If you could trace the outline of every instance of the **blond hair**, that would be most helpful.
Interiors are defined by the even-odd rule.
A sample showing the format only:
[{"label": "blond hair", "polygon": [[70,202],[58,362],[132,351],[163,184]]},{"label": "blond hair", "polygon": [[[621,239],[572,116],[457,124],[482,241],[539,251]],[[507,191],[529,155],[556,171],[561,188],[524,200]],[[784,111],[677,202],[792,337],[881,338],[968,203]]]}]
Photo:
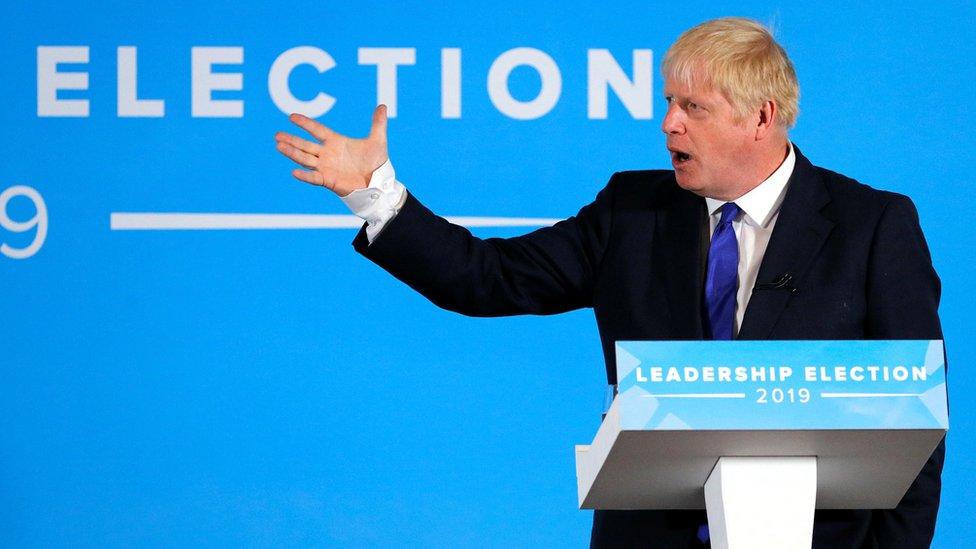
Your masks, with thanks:
[{"label": "blond hair", "polygon": [[711,87],[722,93],[732,105],[738,118],[742,118],[768,100],[774,100],[778,109],[778,123],[786,128],[794,126],[799,110],[799,87],[794,68],[784,49],[775,41],[770,31],[760,23],[747,18],[729,17],[705,22],[683,33],[666,53],[662,66],[663,75],[689,87],[702,86]]}]

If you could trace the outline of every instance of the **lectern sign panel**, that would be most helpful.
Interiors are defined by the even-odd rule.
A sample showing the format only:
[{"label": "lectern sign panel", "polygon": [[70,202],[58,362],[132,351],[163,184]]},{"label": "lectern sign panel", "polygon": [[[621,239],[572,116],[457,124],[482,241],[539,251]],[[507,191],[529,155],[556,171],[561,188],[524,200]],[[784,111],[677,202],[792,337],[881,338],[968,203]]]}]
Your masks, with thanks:
[{"label": "lectern sign panel", "polygon": [[623,429],[645,430],[832,429],[948,429],[943,341],[934,340],[867,341],[621,341],[616,344],[619,404]]}]

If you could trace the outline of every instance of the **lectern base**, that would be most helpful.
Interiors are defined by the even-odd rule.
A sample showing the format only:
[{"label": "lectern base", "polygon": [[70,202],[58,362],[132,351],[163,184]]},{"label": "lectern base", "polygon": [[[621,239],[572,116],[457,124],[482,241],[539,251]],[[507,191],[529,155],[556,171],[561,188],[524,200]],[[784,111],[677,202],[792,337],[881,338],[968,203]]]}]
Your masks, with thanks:
[{"label": "lectern base", "polygon": [[817,462],[815,457],[721,457],[705,483],[705,495],[711,545],[715,549],[806,549],[811,548],[817,483]]}]

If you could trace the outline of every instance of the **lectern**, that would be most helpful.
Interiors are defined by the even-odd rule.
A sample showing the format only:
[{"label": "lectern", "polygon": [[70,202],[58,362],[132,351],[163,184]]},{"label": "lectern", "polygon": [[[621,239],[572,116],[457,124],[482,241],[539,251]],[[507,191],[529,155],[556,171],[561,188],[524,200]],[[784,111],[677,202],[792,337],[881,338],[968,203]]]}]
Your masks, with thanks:
[{"label": "lectern", "polygon": [[814,509],[876,509],[896,506],[948,429],[944,346],[941,340],[899,340],[895,341],[623,341],[616,343],[618,391],[591,445],[576,446],[579,506],[588,509],[706,509],[713,548],[811,547]]}]

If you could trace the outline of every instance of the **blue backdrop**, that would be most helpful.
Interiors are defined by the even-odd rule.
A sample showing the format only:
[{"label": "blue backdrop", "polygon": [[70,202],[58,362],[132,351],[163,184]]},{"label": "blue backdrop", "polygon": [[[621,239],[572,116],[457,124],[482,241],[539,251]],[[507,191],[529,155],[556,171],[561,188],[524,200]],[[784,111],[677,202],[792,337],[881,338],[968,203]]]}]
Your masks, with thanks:
[{"label": "blue backdrop", "polygon": [[[330,193],[290,179],[291,163],[275,152],[273,134],[290,126],[269,92],[269,70],[279,56],[298,45],[319,48],[335,62],[329,71],[298,65],[286,82],[299,101],[325,91],[336,103],[319,119],[341,132],[364,135],[377,97],[377,66],[360,62],[361,48],[401,48],[391,55],[415,59],[396,70],[397,117],[390,122],[390,150],[399,178],[434,210],[445,215],[564,218],[592,199],[613,171],[669,165],[659,126],[664,110],[658,62],[681,31],[717,15],[746,15],[771,24],[796,65],[801,84],[801,115],[791,138],[815,163],[914,198],[944,287],[942,313],[948,349],[951,413],[944,495],[935,547],[954,547],[976,536],[966,505],[976,497],[969,472],[976,443],[969,365],[976,356],[970,329],[974,210],[960,200],[972,184],[973,4],[800,6],[795,2],[715,2],[701,8],[664,2],[562,3],[523,0],[516,3],[302,2],[269,6],[262,2],[132,3],[117,5],[43,1],[7,7],[1,21],[0,118],[4,134],[0,180],[0,320],[0,546],[306,545],[341,546],[582,546],[588,538],[591,513],[577,510],[573,445],[590,441],[599,422],[605,379],[595,323],[589,311],[545,318],[471,319],[439,310],[352,252],[353,230],[112,230],[113,212],[348,214]],[[536,48],[551,57],[562,79],[556,103],[538,118],[519,121],[494,105],[486,84],[493,61],[518,46]],[[588,116],[587,51],[605,49],[633,81],[636,50],[652,51],[651,118],[632,111],[611,90],[606,120]],[[460,49],[460,118],[442,110],[442,50]],[[524,66],[513,69],[507,82],[515,101],[532,101],[543,84],[538,72]],[[476,229],[480,235],[515,235],[526,228]]]}]

